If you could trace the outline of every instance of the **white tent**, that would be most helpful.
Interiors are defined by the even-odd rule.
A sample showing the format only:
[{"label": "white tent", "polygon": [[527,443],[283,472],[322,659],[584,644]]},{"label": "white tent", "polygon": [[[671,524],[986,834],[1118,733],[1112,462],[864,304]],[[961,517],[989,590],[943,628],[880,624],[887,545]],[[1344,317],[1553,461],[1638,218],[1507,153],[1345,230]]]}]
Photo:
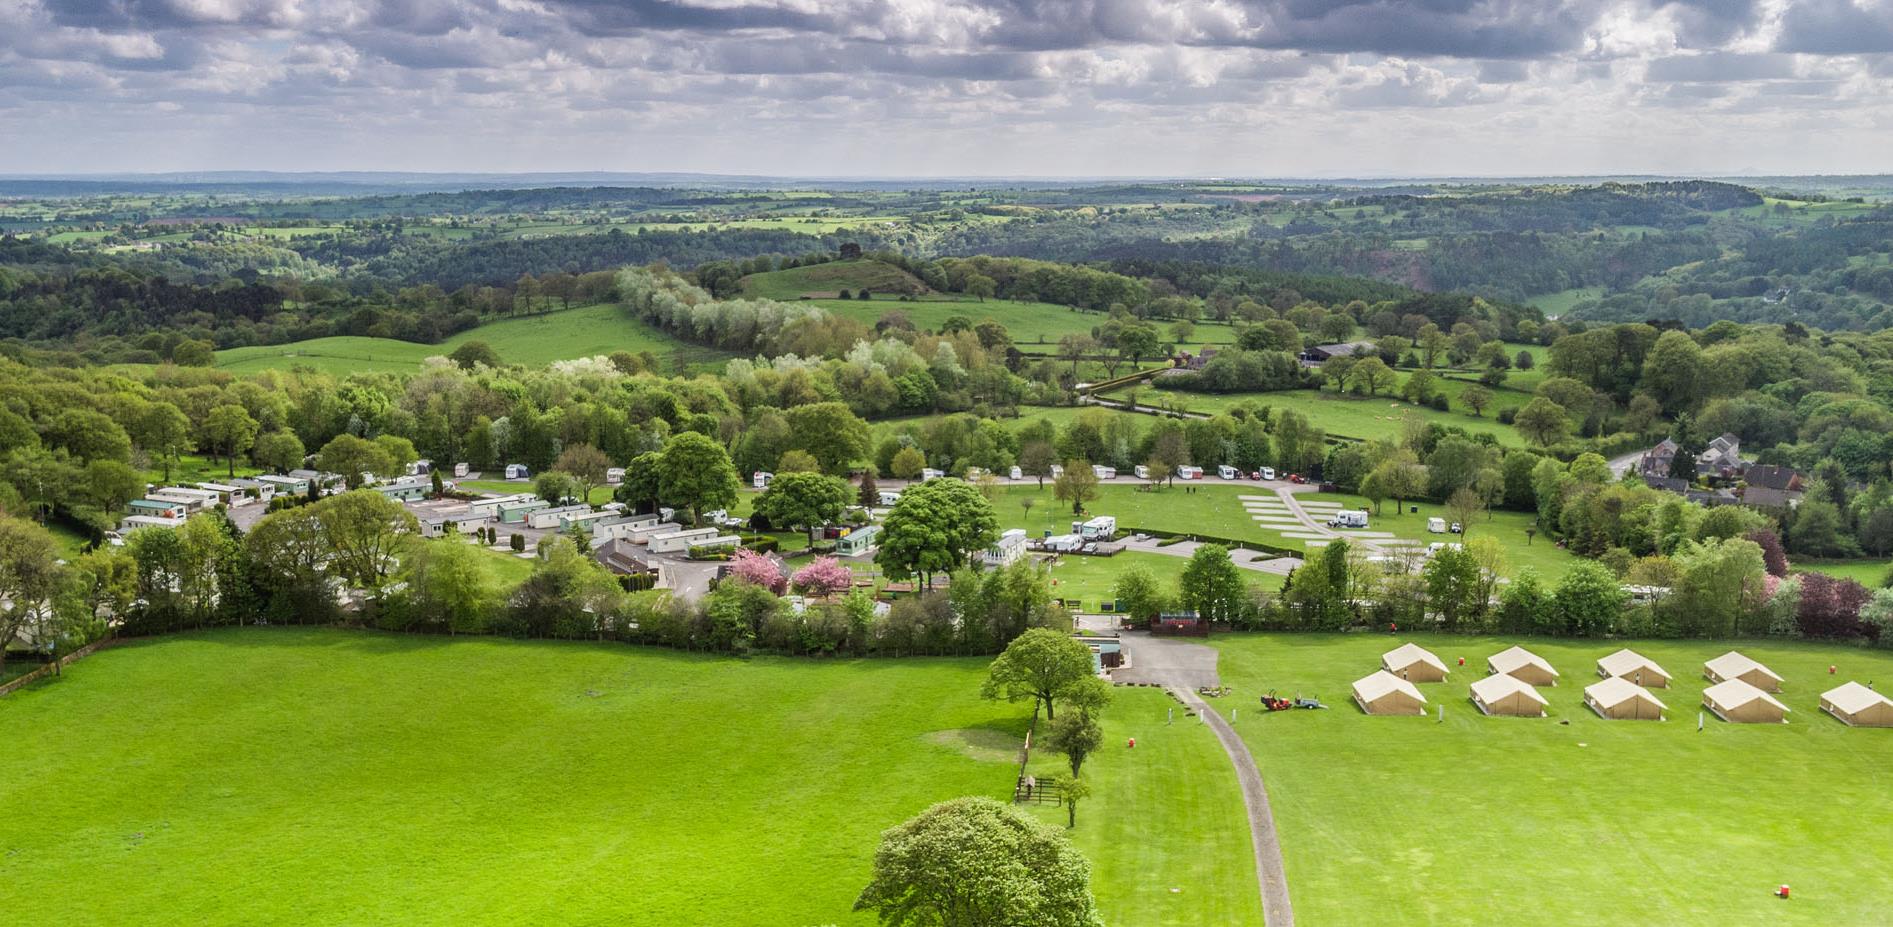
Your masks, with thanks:
[{"label": "white tent", "polygon": [[1514,646],[1488,658],[1487,665],[1490,673],[1516,677],[1532,686],[1547,685],[1556,685],[1559,674],[1547,661],[1522,647]]},{"label": "white tent", "polygon": [[1383,670],[1357,681],[1353,685],[1353,697],[1364,712],[1371,715],[1424,715],[1427,698],[1412,683]]},{"label": "white tent", "polygon": [[1382,670],[1411,682],[1435,682],[1444,680],[1450,671],[1447,666],[1438,656],[1415,644],[1409,643],[1384,654],[1381,663]]},{"label": "white tent", "polygon": [[1893,699],[1857,682],[1851,681],[1823,694],[1821,700],[1821,708],[1837,719],[1851,726],[1870,727],[1893,727]]},{"label": "white tent", "polygon": [[1602,717],[1608,719],[1638,719],[1661,720],[1666,707],[1660,700],[1643,688],[1620,677],[1611,677],[1585,688],[1585,703]]},{"label": "white tent", "polygon": [[1732,651],[1704,663],[1704,675],[1714,683],[1732,679],[1740,679],[1764,691],[1779,692],[1783,681],[1781,677],[1760,663],[1736,651]]},{"label": "white tent", "polygon": [[1742,679],[1729,679],[1706,688],[1703,695],[1703,705],[1725,721],[1733,723],[1785,723],[1785,715],[1790,709],[1772,696]]},{"label": "white tent", "polygon": [[1532,685],[1513,675],[1495,674],[1476,681],[1470,685],[1471,701],[1486,715],[1544,717],[1548,702]]},{"label": "white tent", "polygon": [[1598,675],[1605,678],[1620,677],[1647,688],[1667,688],[1672,677],[1667,671],[1654,661],[1632,650],[1622,649],[1597,661]]}]

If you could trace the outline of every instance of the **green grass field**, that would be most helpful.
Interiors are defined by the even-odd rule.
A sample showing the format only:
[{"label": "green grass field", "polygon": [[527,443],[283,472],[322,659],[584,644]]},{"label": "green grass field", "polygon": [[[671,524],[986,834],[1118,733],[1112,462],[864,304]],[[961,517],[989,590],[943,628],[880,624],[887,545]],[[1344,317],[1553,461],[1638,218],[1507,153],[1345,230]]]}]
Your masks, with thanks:
[{"label": "green grass field", "polygon": [[[607,645],[434,639],[322,630],[247,629],[155,640],[107,651],[72,667],[65,680],[12,695],[0,715],[0,800],[16,812],[0,817],[10,916],[23,922],[189,924],[425,923],[808,924],[869,922],[847,910],[863,883],[878,833],[935,801],[966,794],[1007,795],[1016,768],[1008,752],[985,756],[965,745],[1020,736],[1029,711],[976,698],[984,661],[815,661],[719,659]],[[113,872],[111,891],[74,891],[73,873],[107,864]]]},{"label": "green grass field", "polygon": [[1869,559],[1825,561],[1795,559],[1791,564],[1795,570],[1821,573],[1839,578],[1856,580],[1870,589],[1878,589],[1893,567],[1893,559]]},{"label": "green grass field", "polygon": [[881,294],[928,292],[928,287],[918,278],[896,266],[875,260],[862,259],[830,262],[749,275],[738,281],[743,295],[756,298],[791,300],[805,297],[834,296],[840,289],[857,290],[864,287]]},{"label": "green grass field", "polygon": [[[1270,392],[1224,394],[1171,390],[1146,385],[1135,390],[1140,406],[1164,409],[1177,405],[1185,411],[1216,414],[1244,404],[1290,409],[1306,414],[1310,422],[1332,435],[1362,439],[1399,438],[1405,414],[1412,411],[1428,421],[1493,435],[1505,446],[1519,446],[1525,442],[1515,429],[1496,420],[1497,411],[1509,401],[1521,406],[1528,398],[1509,390],[1495,391],[1495,401],[1482,417],[1472,415],[1457,403],[1452,411],[1443,412],[1390,396],[1369,397],[1337,394],[1327,390],[1293,390]],[[1461,393],[1468,384],[1442,379],[1443,387],[1450,393]],[[1123,400],[1129,391],[1122,390],[1111,393],[1108,398]]]},{"label": "green grass field", "polygon": [[603,304],[491,322],[456,335],[439,344],[420,344],[390,339],[350,336],[337,336],[287,344],[236,348],[217,352],[217,367],[237,374],[304,366],[340,376],[355,372],[413,372],[427,357],[444,356],[466,341],[486,341],[505,362],[538,367],[555,361],[621,352],[653,352],[669,371],[670,365],[680,361],[691,364],[720,364],[728,355],[677,340],[634,319],[615,305]]},{"label": "green grass field", "polygon": [[[1223,678],[1238,694],[1217,707],[1240,706],[1236,727],[1248,742],[1267,782],[1298,922],[1309,927],[1379,923],[1426,925],[1661,923],[1870,924],[1882,921],[1893,877],[1880,857],[1893,772],[1893,731],[1848,728],[1817,710],[1819,693],[1843,680],[1893,679],[1893,653],[1779,642],[1742,642],[1738,647],[1787,678],[1782,699],[1792,710],[1788,725],[1730,725],[1709,717],[1705,731],[1695,731],[1703,661],[1731,648],[1718,642],[1627,642],[1674,673],[1675,687],[1656,693],[1671,709],[1669,722],[1603,721],[1582,706],[1582,687],[1596,680],[1594,662],[1626,642],[1523,640],[1563,673],[1563,685],[1540,690],[1551,703],[1549,719],[1487,718],[1468,702],[1466,685],[1483,674],[1484,658],[1520,640],[1464,637],[1418,638],[1449,664],[1467,658],[1448,682],[1420,686],[1446,719],[1366,717],[1347,700],[1351,682],[1371,672],[1395,640],[1383,635],[1298,636],[1244,635],[1216,639]],[[1256,696],[1269,690],[1320,695],[1331,711],[1252,714]],[[1792,902],[1769,893],[1782,882],[1794,887]]]},{"label": "green grass field", "polygon": [[[1053,595],[1066,600],[1078,599],[1086,612],[1098,609],[1101,602],[1114,599],[1113,587],[1119,575],[1135,566],[1145,569],[1167,590],[1174,593],[1188,558],[1137,551],[1127,551],[1108,557],[1064,555],[1051,570],[1049,575],[1054,582]],[[1282,576],[1244,569],[1239,572],[1252,586],[1273,590],[1281,588]]]}]

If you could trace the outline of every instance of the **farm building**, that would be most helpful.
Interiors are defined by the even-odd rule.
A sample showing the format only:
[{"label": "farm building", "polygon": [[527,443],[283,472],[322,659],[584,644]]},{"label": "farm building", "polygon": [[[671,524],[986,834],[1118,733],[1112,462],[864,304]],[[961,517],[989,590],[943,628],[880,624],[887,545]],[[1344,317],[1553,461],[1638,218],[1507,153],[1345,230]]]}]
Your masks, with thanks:
[{"label": "farm building", "polygon": [[1703,695],[1703,705],[1725,721],[1736,723],[1785,723],[1785,715],[1790,709],[1769,694],[1741,679],[1729,679],[1706,688]]},{"label": "farm building", "polygon": [[1608,719],[1662,720],[1667,706],[1645,689],[1621,677],[1611,677],[1585,688],[1585,703],[1601,717]]},{"label": "farm building", "polygon": [[1857,682],[1852,681],[1822,694],[1821,709],[1849,726],[1867,727],[1893,727],[1893,699]]},{"label": "farm building", "polygon": [[1515,677],[1532,686],[1556,685],[1560,674],[1546,660],[1521,647],[1514,646],[1488,658],[1487,665],[1490,673]]},{"label": "farm building", "polygon": [[1736,651],[1730,652],[1704,663],[1704,675],[1713,682],[1721,682],[1732,679],[1740,679],[1766,692],[1779,692],[1783,679],[1763,665]]},{"label": "farm building", "polygon": [[1354,683],[1352,689],[1353,699],[1365,713],[1372,715],[1424,715],[1427,700],[1412,683],[1385,670],[1381,670]]},{"label": "farm building", "polygon": [[1383,655],[1381,666],[1382,670],[1399,678],[1412,682],[1435,682],[1444,680],[1449,673],[1447,665],[1431,652],[1415,644],[1409,643]]},{"label": "farm building", "polygon": [[1670,674],[1654,661],[1629,649],[1622,649],[1597,661],[1598,675],[1605,678],[1620,677],[1647,688],[1668,688],[1671,678]]},{"label": "farm building", "polygon": [[1548,701],[1537,692],[1533,685],[1514,675],[1499,673],[1475,681],[1470,688],[1470,699],[1486,715],[1530,717],[1544,717]]}]

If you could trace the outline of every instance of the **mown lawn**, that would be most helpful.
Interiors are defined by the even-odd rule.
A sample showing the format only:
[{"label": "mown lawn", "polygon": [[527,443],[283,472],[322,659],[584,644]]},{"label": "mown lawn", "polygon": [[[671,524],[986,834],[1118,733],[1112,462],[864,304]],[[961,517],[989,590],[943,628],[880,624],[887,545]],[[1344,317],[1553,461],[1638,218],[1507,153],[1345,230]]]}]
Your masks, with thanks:
[{"label": "mown lawn", "polygon": [[[1049,574],[1054,583],[1052,595],[1068,601],[1078,599],[1085,611],[1098,610],[1101,602],[1115,599],[1113,588],[1121,573],[1135,567],[1145,569],[1173,596],[1188,558],[1163,554],[1129,551],[1109,557],[1062,555]],[[1281,588],[1282,576],[1242,568],[1240,575],[1253,586],[1272,590]]]},{"label": "mown lawn", "polygon": [[[1550,924],[1870,924],[1883,922],[1893,876],[1883,860],[1886,823],[1893,811],[1893,731],[1848,728],[1817,710],[1819,693],[1847,679],[1893,679],[1893,653],[1784,642],[1742,642],[1738,648],[1784,675],[1789,725],[1730,725],[1709,717],[1704,732],[1696,732],[1702,662],[1731,648],[1718,642],[1630,642],[1675,674],[1676,686],[1656,694],[1672,709],[1667,722],[1603,721],[1582,706],[1582,687],[1596,680],[1594,663],[1626,642],[1446,637],[1416,638],[1450,664],[1463,655],[1468,663],[1447,682],[1420,687],[1445,718],[1365,717],[1347,700],[1351,681],[1368,674],[1398,641],[1383,635],[1235,635],[1217,638],[1223,680],[1237,688],[1238,724],[1267,780],[1298,923],[1312,927],[1379,923],[1425,925]],[[1485,718],[1468,702],[1466,685],[1482,675],[1484,657],[1522,641],[1563,673],[1562,685],[1544,690],[1552,718]],[[1249,711],[1267,690],[1319,695],[1332,709],[1267,715]],[[1784,882],[1794,888],[1791,902],[1770,894]]]},{"label": "mown lawn", "polygon": [[[1497,400],[1482,416],[1474,416],[1457,404],[1452,411],[1443,412],[1386,395],[1371,397],[1338,394],[1328,390],[1298,390],[1225,394],[1190,392],[1146,386],[1135,389],[1136,400],[1141,406],[1160,409],[1179,408],[1185,411],[1216,414],[1240,405],[1263,406],[1272,409],[1294,409],[1331,435],[1367,440],[1380,438],[1399,439],[1406,414],[1413,413],[1430,422],[1462,428],[1471,433],[1488,433],[1496,437],[1503,446],[1518,446],[1526,443],[1514,427],[1499,422],[1495,416],[1503,404]],[[1464,385],[1446,381],[1448,392],[1463,392]],[[1125,400],[1130,391],[1120,390],[1106,398]]]},{"label": "mown lawn", "polygon": [[1794,569],[1800,571],[1817,572],[1843,579],[1854,579],[1870,589],[1879,588],[1893,567],[1893,559],[1867,559],[1824,561],[1796,559],[1791,563]]},{"label": "mown lawn", "polygon": [[[1020,737],[1028,712],[976,698],[985,660],[819,661],[717,658],[599,644],[436,639],[324,630],[246,629],[181,636],[111,649],[73,666],[62,681],[35,687],[0,702],[0,801],[0,856],[5,862],[9,914],[21,923],[264,924],[358,923],[869,924],[848,909],[863,883],[879,832],[936,801],[967,794],[1008,795],[1016,766],[1004,750],[995,758],[965,745]],[[80,890],[73,874],[110,868],[110,890]]]},{"label": "mown lawn", "polygon": [[336,336],[286,344],[235,348],[217,352],[216,367],[235,373],[308,366],[338,376],[356,372],[413,372],[427,357],[444,356],[468,341],[483,341],[493,348],[504,362],[538,367],[557,361],[626,351],[635,354],[648,351],[657,356],[666,374],[676,362],[700,365],[721,363],[728,355],[681,341],[629,317],[620,306],[603,304],[491,322],[458,334],[439,344],[421,344],[390,339],[353,336]]},{"label": "mown lawn", "polygon": [[[1094,793],[1080,805],[1072,839],[1093,863],[1094,892],[1106,924],[1154,927],[1261,927],[1262,921],[1250,840],[1233,766],[1208,727],[1184,716],[1183,708],[1159,689],[1119,687],[1103,721],[1104,747],[1084,764],[1082,773]],[[1070,772],[1063,755],[1040,748],[1033,753],[1032,771],[1040,777]],[[1063,828],[1067,814],[1053,805],[1029,805],[1043,821]],[[1131,736],[1138,741],[1134,750],[1126,746]]]}]

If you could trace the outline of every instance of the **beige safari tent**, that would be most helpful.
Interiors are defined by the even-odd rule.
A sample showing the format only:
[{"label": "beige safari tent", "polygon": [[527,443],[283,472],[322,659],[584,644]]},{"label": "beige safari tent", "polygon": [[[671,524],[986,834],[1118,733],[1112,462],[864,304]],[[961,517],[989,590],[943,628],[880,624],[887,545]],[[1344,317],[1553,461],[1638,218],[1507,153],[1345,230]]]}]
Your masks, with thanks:
[{"label": "beige safari tent", "polygon": [[1611,677],[1587,687],[1584,692],[1586,705],[1602,717],[1608,719],[1628,719],[1661,720],[1666,706],[1648,691],[1620,677]]},{"label": "beige safari tent", "polygon": [[1424,715],[1427,700],[1412,683],[1383,670],[1357,681],[1353,685],[1353,698],[1364,712],[1371,715]]},{"label": "beige safari tent", "polygon": [[1710,681],[1718,683],[1733,679],[1739,679],[1766,692],[1780,692],[1782,678],[1763,665],[1734,650],[1704,663],[1704,674]]},{"label": "beige safari tent", "polygon": [[1729,679],[1706,688],[1703,695],[1703,705],[1725,721],[1733,723],[1785,723],[1785,715],[1790,709],[1769,694],[1741,679]]},{"label": "beige safari tent", "polygon": [[1383,671],[1411,682],[1437,682],[1445,679],[1449,672],[1447,665],[1431,652],[1411,642],[1383,655],[1381,666]]},{"label": "beige safari tent", "polygon": [[1837,719],[1851,726],[1868,727],[1893,727],[1893,699],[1860,683],[1851,681],[1823,694],[1821,700],[1821,709]]},{"label": "beige safari tent", "polygon": [[1490,673],[1515,677],[1532,686],[1556,685],[1559,673],[1544,659],[1521,647],[1514,646],[1488,658],[1487,666]]},{"label": "beige safari tent", "polygon": [[1605,678],[1621,677],[1646,688],[1668,688],[1671,678],[1670,674],[1654,661],[1632,650],[1622,649],[1597,661],[1598,675]]},{"label": "beige safari tent", "polygon": [[1548,703],[1532,685],[1515,676],[1496,673],[1476,681],[1470,686],[1470,697],[1475,706],[1487,715],[1529,717],[1543,717]]}]

